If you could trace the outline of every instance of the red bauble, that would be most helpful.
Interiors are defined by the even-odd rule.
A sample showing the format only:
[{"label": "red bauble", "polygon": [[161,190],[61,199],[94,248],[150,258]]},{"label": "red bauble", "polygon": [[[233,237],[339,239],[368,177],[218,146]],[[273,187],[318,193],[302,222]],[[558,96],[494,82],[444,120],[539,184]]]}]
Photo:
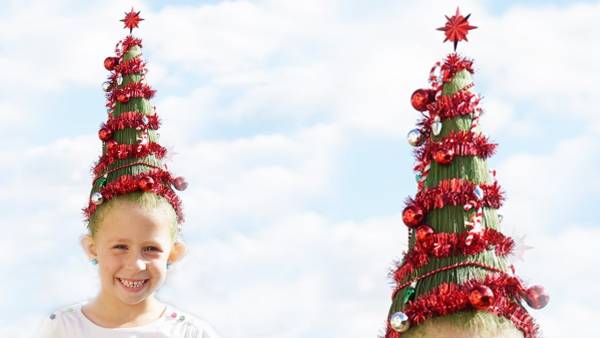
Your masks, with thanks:
[{"label": "red bauble", "polygon": [[98,134],[100,139],[105,142],[111,139],[112,137],[112,131],[109,129],[105,127],[104,127],[100,129]]},{"label": "red bauble", "polygon": [[403,211],[403,221],[408,227],[413,228],[414,228],[421,224],[425,216],[423,210],[419,206],[415,205],[411,205],[406,207]]},{"label": "red bauble", "polygon": [[433,154],[433,158],[438,164],[443,165],[447,165],[451,163],[454,157],[454,152],[451,148],[447,150],[438,150]]},{"label": "red bauble", "polygon": [[143,176],[138,182],[138,186],[142,191],[147,192],[152,191],[154,187],[155,183],[153,178],[149,176]]},{"label": "red bauble", "polygon": [[540,309],[546,306],[549,301],[549,295],[542,286],[538,285],[530,286],[526,291],[524,296],[525,300],[530,307],[534,309]]},{"label": "red bauble", "polygon": [[106,142],[106,150],[109,152],[113,152],[118,147],[118,143],[114,140],[110,140]]},{"label": "red bauble", "polygon": [[473,307],[479,310],[487,310],[494,302],[495,297],[493,291],[488,287],[484,285],[479,285],[470,290],[469,297],[470,302]]},{"label": "red bauble", "polygon": [[180,176],[174,179],[173,184],[175,188],[176,189],[180,191],[186,190],[188,184],[184,177]]},{"label": "red bauble", "polygon": [[434,231],[430,226],[426,225],[420,225],[416,230],[416,237],[417,241],[421,242],[425,242],[427,239],[431,238],[431,236],[434,232]]},{"label": "red bauble", "polygon": [[417,110],[422,112],[427,110],[427,106],[435,100],[435,91],[427,89],[417,89],[411,96],[411,103],[413,107]]},{"label": "red bauble", "polygon": [[128,102],[129,100],[129,95],[128,95],[125,93],[119,93],[116,98],[118,102],[123,103],[123,104]]},{"label": "red bauble", "polygon": [[111,71],[115,68],[119,61],[120,60],[116,57],[106,57],[104,61],[104,66],[107,70]]}]

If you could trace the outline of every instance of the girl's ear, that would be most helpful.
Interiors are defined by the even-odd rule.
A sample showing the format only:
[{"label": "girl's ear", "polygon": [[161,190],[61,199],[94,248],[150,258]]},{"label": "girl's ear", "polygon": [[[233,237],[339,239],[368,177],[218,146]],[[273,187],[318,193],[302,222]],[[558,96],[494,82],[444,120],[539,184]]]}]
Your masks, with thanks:
[{"label": "girl's ear", "polygon": [[177,262],[182,259],[185,255],[187,251],[187,247],[183,241],[179,240],[178,240],[174,243],[168,258],[168,262],[172,264]]},{"label": "girl's ear", "polygon": [[84,251],[88,257],[90,259],[97,258],[97,252],[95,242],[93,238],[88,234],[80,236],[80,243]]}]

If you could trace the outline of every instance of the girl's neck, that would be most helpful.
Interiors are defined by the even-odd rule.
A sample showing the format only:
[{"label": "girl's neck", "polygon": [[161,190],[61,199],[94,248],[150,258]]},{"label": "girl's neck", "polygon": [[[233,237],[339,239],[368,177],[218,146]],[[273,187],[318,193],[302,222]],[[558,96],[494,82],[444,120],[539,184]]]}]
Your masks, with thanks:
[{"label": "girl's neck", "polygon": [[137,304],[125,304],[116,299],[109,297],[100,293],[96,298],[84,306],[82,310],[88,319],[103,327],[111,328],[139,326],[147,324],[159,318],[164,311],[165,305],[161,303],[153,296],[148,297],[143,301]]}]

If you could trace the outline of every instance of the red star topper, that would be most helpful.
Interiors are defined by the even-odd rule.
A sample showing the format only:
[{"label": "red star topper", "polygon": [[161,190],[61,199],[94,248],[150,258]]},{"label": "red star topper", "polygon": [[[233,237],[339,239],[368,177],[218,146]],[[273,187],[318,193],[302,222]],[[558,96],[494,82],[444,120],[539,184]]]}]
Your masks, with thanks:
[{"label": "red star topper", "polygon": [[120,21],[124,22],[124,28],[129,28],[130,30],[130,35],[131,33],[133,28],[137,28],[140,21],[143,21],[144,19],[139,17],[140,11],[136,12],[134,12],[133,7],[129,13],[124,13],[126,14],[125,18],[120,20]]},{"label": "red star topper", "polygon": [[446,38],[444,41],[445,42],[449,40],[454,42],[454,49],[456,52],[457,43],[462,40],[468,41],[467,36],[469,30],[477,28],[478,27],[469,25],[468,20],[471,14],[469,14],[465,17],[461,16],[458,6],[455,15],[451,17],[445,16],[447,21],[444,27],[437,28],[437,30],[444,31]]}]

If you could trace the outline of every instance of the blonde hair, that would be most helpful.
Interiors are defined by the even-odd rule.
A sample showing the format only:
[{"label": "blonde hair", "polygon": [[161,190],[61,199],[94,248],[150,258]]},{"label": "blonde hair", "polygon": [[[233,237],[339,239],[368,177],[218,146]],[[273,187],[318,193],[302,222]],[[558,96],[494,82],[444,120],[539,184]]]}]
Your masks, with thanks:
[{"label": "blonde hair", "polygon": [[164,198],[151,192],[134,192],[115,197],[99,205],[96,210],[91,216],[87,225],[89,235],[94,238],[103,219],[108,212],[117,204],[121,202],[132,202],[141,206],[146,210],[156,210],[163,213],[168,216],[169,221],[169,231],[172,242],[174,242],[178,239],[179,231],[176,212],[170,203]]}]

